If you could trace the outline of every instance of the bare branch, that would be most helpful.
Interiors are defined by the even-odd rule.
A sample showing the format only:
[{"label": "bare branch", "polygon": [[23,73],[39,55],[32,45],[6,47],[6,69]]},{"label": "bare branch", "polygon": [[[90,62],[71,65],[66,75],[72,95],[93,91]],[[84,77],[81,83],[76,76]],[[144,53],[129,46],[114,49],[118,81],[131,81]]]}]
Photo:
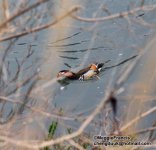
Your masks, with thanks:
[{"label": "bare branch", "polygon": [[145,6],[139,7],[131,10],[115,14],[104,17],[99,18],[95,17],[97,18],[85,18],[72,14],[71,15],[72,17],[80,21],[88,22],[92,22],[90,23],[95,22],[99,22],[113,19],[123,17],[134,14],[135,13],[142,10],[143,11],[150,11],[156,9],[156,5],[147,5]]},{"label": "bare branch", "polygon": [[38,78],[36,71],[34,74],[29,77],[25,79],[21,82],[16,84],[15,87],[15,88],[8,92],[7,93],[6,95],[8,96],[16,92],[17,90],[25,85],[31,81],[32,79],[37,78]]},{"label": "bare branch", "polygon": [[156,107],[154,107],[149,110],[141,114],[132,120],[122,127],[121,128],[120,130],[121,132],[125,130],[131,126],[139,120],[154,112],[156,111]]},{"label": "bare branch", "polygon": [[[42,110],[38,109],[27,104],[25,104],[25,108],[26,107],[31,110],[31,111],[36,112],[47,117],[51,118],[52,117],[58,119],[69,120],[73,121],[71,120],[75,120],[75,118],[64,116],[59,116],[59,113],[58,115],[53,113],[54,114],[51,114]],[[14,103],[23,105],[23,102],[20,100],[11,99],[3,96],[0,96],[0,99],[5,101],[10,102],[14,104]]]},{"label": "bare branch", "polygon": [[40,0],[38,1],[32,5],[28,7],[27,7],[24,9],[18,11],[13,15],[7,19],[7,20],[0,24],[0,29],[4,28],[7,24],[8,23],[15,19],[16,18],[22,15],[32,9],[38,6],[40,6],[40,4],[44,3],[50,0]]},{"label": "bare branch", "polygon": [[82,148],[82,146],[77,143],[76,142],[72,140],[68,140],[69,143],[79,150],[84,150],[84,148]]},{"label": "bare branch", "polygon": [[130,135],[134,135],[135,133],[135,135],[142,134],[146,132],[148,132],[156,130],[156,127],[152,127],[144,129],[143,129],[133,133]]},{"label": "bare branch", "polygon": [[57,18],[53,21],[49,23],[42,25],[41,25],[37,27],[31,28],[33,29],[27,29],[29,30],[19,33],[17,33],[17,34],[6,37],[4,37],[0,38],[0,42],[9,40],[15,38],[19,37],[24,36],[31,33],[37,32],[50,27],[54,25],[63,19],[70,15],[74,12],[78,10],[80,7],[76,6],[74,7],[66,13],[63,15]]},{"label": "bare branch", "polygon": [[110,93],[107,93],[104,98],[97,107],[90,115],[82,124],[78,130],[68,135],[65,135],[54,140],[45,141],[40,143],[34,144],[29,143],[25,141],[25,142],[18,140],[18,141],[8,137],[2,136],[0,134],[0,139],[6,141],[15,145],[17,145],[29,148],[36,149],[44,148],[45,147],[56,144],[66,141],[70,140],[71,139],[80,135],[88,125],[100,111],[106,104],[108,100],[109,96],[110,98]]}]

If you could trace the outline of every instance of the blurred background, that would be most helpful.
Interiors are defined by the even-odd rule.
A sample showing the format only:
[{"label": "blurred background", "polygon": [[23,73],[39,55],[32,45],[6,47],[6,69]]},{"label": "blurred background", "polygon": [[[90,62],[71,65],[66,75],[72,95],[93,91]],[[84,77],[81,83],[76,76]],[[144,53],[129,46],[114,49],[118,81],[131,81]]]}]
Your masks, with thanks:
[{"label": "blurred background", "polygon": [[[156,63],[155,57],[156,53],[155,47],[156,39],[156,0],[117,0],[119,1],[111,0],[76,0],[24,0],[1,0],[0,3],[0,94],[0,145],[2,149],[77,149],[112,149],[107,147],[101,146],[95,147],[93,141],[93,136],[98,135],[109,136],[113,134],[126,135],[131,135],[133,140],[144,142],[152,142],[151,146],[125,147],[118,147],[118,149],[133,149],[138,148],[154,150],[156,147],[156,101],[155,97]],[[94,79],[86,81],[75,81],[63,83],[59,83],[56,78],[57,73],[61,70],[70,70],[75,72],[92,63],[97,62],[102,63],[111,60],[105,66],[98,79]],[[117,103],[116,108],[117,112],[114,114],[110,104],[105,104],[106,95],[112,91]],[[117,66],[112,68],[111,67],[137,55],[138,56]],[[84,122],[92,116],[92,118],[81,131]],[[73,133],[79,133],[72,137],[67,136]],[[94,116],[93,114],[98,107],[99,109]],[[62,141],[58,140],[63,137]],[[104,107],[99,107],[104,104]]]}]

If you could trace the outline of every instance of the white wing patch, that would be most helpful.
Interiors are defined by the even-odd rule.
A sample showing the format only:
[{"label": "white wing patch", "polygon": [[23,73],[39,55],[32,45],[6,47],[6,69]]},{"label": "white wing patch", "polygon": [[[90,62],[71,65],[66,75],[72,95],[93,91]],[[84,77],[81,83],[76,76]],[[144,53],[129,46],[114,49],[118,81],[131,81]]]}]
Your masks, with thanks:
[{"label": "white wing patch", "polygon": [[84,74],[84,75],[80,77],[80,80],[87,80],[93,77],[97,74],[94,70],[89,70],[89,71]]}]

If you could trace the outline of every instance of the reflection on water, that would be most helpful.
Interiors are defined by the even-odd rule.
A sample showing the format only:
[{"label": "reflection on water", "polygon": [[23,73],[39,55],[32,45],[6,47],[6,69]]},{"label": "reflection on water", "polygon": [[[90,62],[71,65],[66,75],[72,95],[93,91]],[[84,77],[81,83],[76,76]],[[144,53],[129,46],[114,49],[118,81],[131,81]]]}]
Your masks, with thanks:
[{"label": "reflection on water", "polygon": [[69,59],[74,59],[72,60],[78,59],[80,58],[74,57],[64,56],[60,56],[58,57]]},{"label": "reflection on water", "polygon": [[59,52],[67,53],[71,53],[84,52],[91,50],[111,50],[111,49],[104,47],[98,47],[94,48],[87,49],[73,50],[63,50]]},{"label": "reflection on water", "polygon": [[58,80],[58,82],[61,86],[65,86],[69,84],[70,84],[70,80],[65,79],[63,80]]}]

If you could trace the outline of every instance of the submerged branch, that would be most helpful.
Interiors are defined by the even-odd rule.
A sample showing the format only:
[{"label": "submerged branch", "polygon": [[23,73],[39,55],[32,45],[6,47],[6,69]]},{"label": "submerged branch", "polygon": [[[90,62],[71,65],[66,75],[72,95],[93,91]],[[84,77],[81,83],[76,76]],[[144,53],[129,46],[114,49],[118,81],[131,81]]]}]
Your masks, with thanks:
[{"label": "submerged branch", "polygon": [[121,65],[137,57],[139,55],[134,55],[136,56],[133,56],[115,65],[107,67],[106,67],[102,70],[110,69]]}]

